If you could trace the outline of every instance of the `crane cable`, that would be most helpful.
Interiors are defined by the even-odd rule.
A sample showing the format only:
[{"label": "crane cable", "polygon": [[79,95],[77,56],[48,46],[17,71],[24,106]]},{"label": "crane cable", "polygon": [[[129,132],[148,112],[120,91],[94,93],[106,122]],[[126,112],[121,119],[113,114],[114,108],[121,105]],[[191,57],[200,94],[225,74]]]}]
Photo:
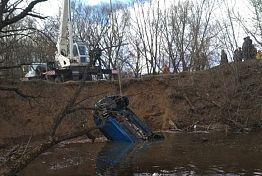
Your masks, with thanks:
[{"label": "crane cable", "polygon": [[121,97],[122,95],[122,83],[121,76],[120,65],[118,68],[119,72],[118,70],[118,79],[119,89],[119,93]]}]

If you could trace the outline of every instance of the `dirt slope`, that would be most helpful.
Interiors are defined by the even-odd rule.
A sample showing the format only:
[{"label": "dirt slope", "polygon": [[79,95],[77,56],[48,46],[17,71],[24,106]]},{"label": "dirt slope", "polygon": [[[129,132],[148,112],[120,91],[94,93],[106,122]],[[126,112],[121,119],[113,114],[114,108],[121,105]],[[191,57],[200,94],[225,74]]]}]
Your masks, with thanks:
[{"label": "dirt slope", "polygon": [[[175,75],[161,75],[136,79],[123,80],[122,84],[123,94],[129,97],[131,109],[149,125],[152,129],[171,129],[192,130],[195,124],[198,130],[218,128],[227,126],[235,129],[246,130],[261,127],[262,123],[262,61],[253,60],[240,63],[233,63],[226,65],[216,67],[209,70],[190,73],[186,72]],[[12,92],[0,92],[0,140],[5,140],[6,138],[31,135],[35,136],[48,133],[52,119],[65,105],[65,103],[73,93],[78,83],[76,82],[70,82],[58,84],[42,81],[36,81],[32,82],[25,82],[15,83],[23,92],[32,95],[39,95],[39,99],[31,100],[26,99]],[[117,81],[97,81],[93,82],[86,82],[85,86],[78,101],[85,99],[82,103],[85,107],[93,107],[94,103],[102,97],[106,95],[115,95],[119,94],[119,87]],[[93,125],[91,110],[89,111],[81,111],[68,117],[61,127],[60,132],[68,131],[80,128]]]}]

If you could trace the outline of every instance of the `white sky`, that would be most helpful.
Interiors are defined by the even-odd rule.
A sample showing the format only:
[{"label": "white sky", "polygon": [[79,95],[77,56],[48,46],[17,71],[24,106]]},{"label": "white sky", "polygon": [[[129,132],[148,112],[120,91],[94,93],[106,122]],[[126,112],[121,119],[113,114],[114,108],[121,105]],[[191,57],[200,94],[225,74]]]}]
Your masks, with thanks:
[{"label": "white sky", "polygon": [[[53,16],[57,15],[59,11],[59,7],[63,6],[62,5],[62,0],[49,0],[46,2],[44,2],[37,5],[34,9],[36,12],[40,12],[42,14],[46,16]],[[80,0],[84,3],[91,5],[97,5],[101,3],[108,3],[111,1],[109,0]],[[130,0],[119,0],[117,1],[123,2],[127,2]],[[112,3],[116,1],[114,0],[112,0]]]},{"label": "white sky", "polygon": [[[35,11],[40,12],[45,15],[48,16],[53,16],[57,15],[59,11],[59,6],[60,8],[62,4],[62,0],[49,0],[46,2],[41,3],[34,8]],[[228,4],[233,4],[233,8],[242,11],[244,14],[248,9],[246,0],[227,0],[226,2],[230,3]],[[96,5],[104,2],[108,3],[111,1],[109,0],[79,0],[87,4],[92,5]],[[162,2],[166,1],[166,4],[170,4],[170,0],[164,0],[160,1],[163,6],[165,4]],[[127,2],[130,0],[117,0],[119,1],[123,2]],[[171,2],[175,2],[177,0],[171,0]],[[112,0],[112,2],[115,2],[116,0]]]},{"label": "white sky", "polygon": [[[62,1],[64,0],[49,0],[46,2],[44,2],[37,5],[34,9],[37,12],[39,12],[45,16],[54,16],[58,15],[59,9],[62,5]],[[248,11],[250,10],[248,6],[247,0],[226,0],[225,3],[226,3],[233,9],[241,12],[241,15],[248,17],[250,12]],[[106,2],[108,3],[111,1],[109,0],[79,0],[86,4],[92,5],[96,5],[100,3]],[[160,0],[160,6],[164,7],[165,4],[167,7],[172,3],[179,1],[177,0]],[[225,15],[226,15],[225,10],[222,6],[221,8],[216,9],[216,16],[221,18],[222,17]],[[244,34],[242,33],[244,32],[239,33],[239,32],[235,34],[240,36],[237,36],[238,39],[239,37],[239,43],[242,44]],[[116,1],[127,2],[131,0],[129,0],[118,0]],[[116,0],[111,0],[113,4]],[[224,6],[224,4],[220,4],[223,6]]]}]

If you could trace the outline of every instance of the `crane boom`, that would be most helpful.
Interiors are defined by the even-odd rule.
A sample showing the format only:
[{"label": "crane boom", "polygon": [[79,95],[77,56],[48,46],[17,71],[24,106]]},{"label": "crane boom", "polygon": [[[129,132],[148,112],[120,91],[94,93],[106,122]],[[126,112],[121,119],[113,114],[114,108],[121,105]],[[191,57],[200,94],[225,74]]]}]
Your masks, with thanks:
[{"label": "crane boom", "polygon": [[[95,50],[88,49],[94,52],[96,51],[96,59],[98,58],[99,66],[95,65],[96,61],[97,60],[92,60],[95,54],[89,53],[88,55],[88,51],[86,43],[82,42],[77,42],[73,43],[73,33],[71,15],[71,7],[70,0],[62,0],[62,8],[61,12],[59,33],[58,37],[57,46],[56,44],[57,49],[55,57],[55,63],[34,63],[35,67],[32,67],[33,70],[25,77],[29,79],[33,78],[46,79],[62,80],[63,81],[68,80],[72,80],[87,79],[91,80],[93,75],[97,75],[98,79],[102,79],[104,74],[112,74],[112,71],[109,69],[103,69],[102,67],[100,58],[101,54],[100,50],[97,49]],[[42,69],[43,66],[46,69]]]},{"label": "crane boom", "polygon": [[57,46],[56,60],[60,66],[62,68],[70,66],[71,61],[73,58],[73,41],[72,30],[71,11],[71,7],[70,0],[63,0],[62,7],[61,15],[60,19],[60,23],[59,34],[57,43],[56,48]]},{"label": "crane boom", "polygon": [[69,37],[69,53],[70,59],[73,59],[73,34],[72,29],[73,31],[72,27],[72,23],[71,12],[71,5],[70,0],[66,1],[68,2],[68,21]]}]

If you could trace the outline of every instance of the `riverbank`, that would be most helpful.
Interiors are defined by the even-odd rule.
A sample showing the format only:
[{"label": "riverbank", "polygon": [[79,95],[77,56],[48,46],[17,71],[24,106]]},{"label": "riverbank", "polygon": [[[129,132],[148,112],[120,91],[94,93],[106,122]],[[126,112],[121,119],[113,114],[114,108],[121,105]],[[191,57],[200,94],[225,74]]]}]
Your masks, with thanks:
[{"label": "riverbank", "polygon": [[[185,72],[174,75],[166,75],[150,76],[139,79],[130,79],[122,81],[122,94],[128,96],[130,103],[130,107],[138,116],[144,120],[149,127],[155,130],[175,130],[182,131],[205,130],[228,130],[247,131],[262,127],[262,62],[257,60],[251,60],[240,63],[233,63],[215,67],[209,70],[193,72]],[[77,82],[68,82],[59,84],[43,81],[32,81],[28,82],[23,82],[11,83],[24,93],[36,97],[34,98],[26,98],[21,96],[14,92],[0,91],[0,144],[4,145],[9,139],[16,139],[25,136],[33,137],[44,136],[49,133],[54,116],[60,112],[65,107],[67,102],[74,93],[79,83]],[[105,96],[119,94],[119,87],[117,81],[96,81],[92,82],[86,82],[77,100],[85,110],[81,110],[69,115],[62,123],[58,130],[59,134],[93,126],[92,109],[96,101]],[[0,84],[4,85],[5,81]]]}]

